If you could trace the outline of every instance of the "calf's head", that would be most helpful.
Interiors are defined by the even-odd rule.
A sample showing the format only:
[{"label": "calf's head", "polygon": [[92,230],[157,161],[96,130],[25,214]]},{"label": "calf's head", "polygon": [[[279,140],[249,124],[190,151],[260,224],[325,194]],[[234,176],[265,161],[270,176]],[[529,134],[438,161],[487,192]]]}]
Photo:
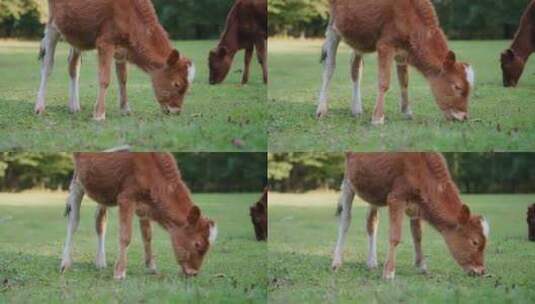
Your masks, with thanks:
[{"label": "calf's head", "polygon": [[219,46],[209,52],[209,56],[208,60],[209,64],[209,84],[218,84],[222,82],[225,78],[229,71],[232,64],[233,56],[229,50],[224,46]]},{"label": "calf's head", "polygon": [[166,113],[178,114],[181,112],[184,98],[195,76],[195,68],[192,62],[184,56],[181,56],[177,50],[173,50],[169,55],[164,66],[156,70],[151,73],[152,83],[156,98],[162,109]]},{"label": "calf's head", "polygon": [[432,91],[438,105],[447,119],[462,121],[467,120],[469,116],[468,109],[469,98],[470,92],[474,84],[474,73],[472,67],[465,63],[457,62],[455,54],[450,50],[443,64],[441,72],[429,79]]},{"label": "calf's head", "polygon": [[478,215],[471,215],[468,207],[464,204],[458,216],[458,223],[456,227],[448,231],[443,233],[445,240],[452,255],[459,265],[468,273],[472,275],[481,275],[485,273],[484,252],[489,233],[489,227],[487,221],[482,217]]},{"label": "calf's head", "polygon": [[213,221],[202,216],[200,210],[197,206],[193,206],[190,210],[187,219],[186,224],[182,226],[170,229],[170,232],[176,258],[182,269],[183,273],[187,276],[195,276],[199,272],[206,254],[215,241],[217,234],[217,227]]},{"label": "calf's head", "polygon": [[508,49],[501,54],[501,66],[503,78],[503,83],[504,87],[516,87],[517,83],[523,72],[525,64],[525,61],[520,57],[511,49]]}]

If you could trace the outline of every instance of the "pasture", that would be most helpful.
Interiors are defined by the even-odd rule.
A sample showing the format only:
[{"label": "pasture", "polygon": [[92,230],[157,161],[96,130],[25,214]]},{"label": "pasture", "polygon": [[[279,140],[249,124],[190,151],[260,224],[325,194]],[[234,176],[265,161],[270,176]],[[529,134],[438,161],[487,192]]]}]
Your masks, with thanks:
[{"label": "pasture", "polygon": [[196,78],[185,100],[182,113],[178,116],[167,115],[162,112],[154,97],[150,77],[134,66],[129,64],[127,88],[132,114],[123,117],[119,112],[117,83],[114,70],[106,102],[107,120],[103,122],[92,121],[92,112],[98,89],[96,51],[83,53],[80,81],[80,101],[82,112],[72,115],[68,109],[68,79],[67,66],[68,46],[64,43],[58,44],[54,69],[48,85],[46,113],[40,118],[32,114],[40,79],[40,63],[37,59],[39,43],[10,40],[0,40],[0,150],[67,151],[75,150],[96,151],[127,144],[137,151],[160,150],[187,151],[265,151],[267,147],[267,135],[265,129],[267,88],[262,82],[261,71],[256,61],[251,64],[250,83],[245,86],[240,85],[243,62],[243,52],[237,55],[229,75],[223,84],[216,86],[208,85],[208,51],[216,45],[216,41],[181,41],[173,42],[176,48],[195,63],[197,71]]},{"label": "pasture", "polygon": [[268,291],[271,303],[531,303],[535,301],[535,243],[527,241],[526,209],[529,203],[535,201],[535,195],[464,195],[463,199],[472,211],[486,216],[490,224],[490,238],[486,251],[487,277],[468,277],[450,256],[442,237],[425,222],[423,226],[422,248],[427,260],[429,275],[419,274],[413,264],[413,250],[408,219],[404,221],[403,237],[397,251],[395,281],[385,282],[382,278],[382,265],[385,259],[388,243],[388,216],[386,208],[379,211],[378,252],[379,269],[368,272],[366,265],[367,247],[365,220],[366,205],[357,198],[353,206],[353,220],[349,231],[344,254],[344,263],[337,273],[331,271],[331,255],[337,238],[337,219],[334,214],[339,193],[332,192],[310,192],[303,194],[288,194],[272,193],[269,198],[270,230],[268,275],[269,283]]},{"label": "pasture", "polygon": [[96,204],[86,198],[82,203],[80,227],[74,241],[73,267],[62,276],[59,272],[60,257],[66,230],[66,219],[62,216],[67,193],[26,192],[19,194],[0,193],[0,303],[171,303],[265,303],[267,298],[267,244],[255,240],[248,207],[258,200],[260,193],[240,194],[194,194],[193,198],[205,213],[218,223],[219,235],[215,245],[207,255],[200,274],[193,279],[185,280],[174,257],[167,232],[154,224],[153,247],[159,274],[155,275],[146,274],[143,259],[143,248],[137,220],[133,231],[133,240],[129,248],[127,278],[119,283],[113,279],[113,265],[118,252],[117,211],[114,207],[108,219],[108,232],[106,244],[108,267],[102,271],[95,269],[94,262],[97,244],[93,216]]},{"label": "pasture", "polygon": [[409,96],[413,112],[413,120],[406,120],[399,110],[399,88],[394,65],[390,89],[385,100],[385,126],[373,127],[370,122],[377,94],[377,61],[375,53],[364,57],[364,70],[361,88],[363,100],[364,114],[357,118],[352,117],[350,108],[352,88],[349,70],[350,50],[343,42],[338,52],[337,66],[329,92],[329,111],[326,117],[318,121],[315,114],[323,67],[319,62],[322,40],[281,40],[273,39],[269,41],[270,82],[268,94],[269,121],[268,126],[270,151],[342,151],[346,150],[363,151],[401,151],[405,150],[474,151],[529,150],[535,148],[535,102],[535,61],[529,62],[517,88],[507,89],[503,87],[499,58],[500,53],[509,45],[509,41],[451,41],[450,48],[457,53],[457,60],[471,63],[475,71],[476,85],[470,101],[470,118],[468,122],[460,123],[446,121],[435,102],[427,82],[414,68],[410,67]]}]

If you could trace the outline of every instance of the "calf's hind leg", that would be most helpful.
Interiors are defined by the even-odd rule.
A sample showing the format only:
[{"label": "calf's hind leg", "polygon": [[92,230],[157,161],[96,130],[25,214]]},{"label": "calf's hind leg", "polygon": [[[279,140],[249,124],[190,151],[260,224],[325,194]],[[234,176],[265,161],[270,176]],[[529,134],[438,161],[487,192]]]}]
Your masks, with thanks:
[{"label": "calf's hind leg", "polygon": [[51,75],[54,63],[54,58],[56,46],[58,41],[60,37],[59,33],[53,25],[49,24],[45,30],[45,35],[41,43],[40,55],[40,59],[42,59],[41,70],[41,76],[40,85],[36,101],[34,110],[36,114],[42,114],[45,109],[45,102],[46,90],[48,79]]},{"label": "calf's hind leg", "polygon": [[127,254],[127,250],[131,240],[132,230],[132,220],[134,212],[134,203],[128,200],[124,199],[119,199],[118,206],[119,204],[119,235],[120,233],[119,242],[119,253],[115,268],[114,274],[114,278],[118,280],[124,279],[126,276]]},{"label": "calf's hind leg", "polygon": [[96,257],[95,264],[98,269],[102,269],[107,266],[106,262],[105,249],[105,241],[107,221],[107,208],[102,205],[98,205],[95,215],[95,227],[97,235],[98,240],[98,244]]},{"label": "calf's hind leg", "polygon": [[69,54],[68,60],[69,68],[69,75],[70,79],[69,84],[69,108],[72,113],[78,112],[80,111],[79,92],[79,78],[81,62],[81,51],[71,47]]},{"label": "calf's hind leg", "polygon": [[84,195],[84,191],[81,185],[77,182],[75,176],[72,181],[70,186],[68,200],[67,198],[66,214],[68,217],[67,234],[63,252],[62,259],[60,267],[60,271],[63,272],[69,268],[72,264],[72,253],[73,239],[74,235],[77,230],[79,225],[80,213],[80,208],[82,200]]},{"label": "calf's hind leg", "polygon": [[353,116],[359,116],[363,111],[362,107],[361,90],[360,85],[361,87],[361,79],[362,75],[363,65],[362,55],[354,51],[351,61],[351,76],[353,84],[353,88],[352,103],[351,108]]},{"label": "calf's hind leg", "polygon": [[127,80],[127,63],[126,58],[127,56],[126,51],[117,51],[115,55],[114,55],[116,67],[116,74],[118,82],[119,92],[119,102],[121,114],[126,115],[130,115],[130,109],[127,94],[127,90],[126,86]]},{"label": "calf's hind leg", "polygon": [[336,64],[336,54],[337,50],[341,37],[334,31],[332,21],[331,19],[327,28],[326,33],[326,39],[323,45],[322,50],[322,57],[321,59],[324,64],[324,70],[323,74],[322,83],[319,95],[319,99],[317,108],[316,113],[317,118],[323,117],[327,114],[328,108],[328,91],[332,77],[334,73]]},{"label": "calf's hind leg", "polygon": [[341,267],[343,258],[343,251],[345,243],[347,233],[351,223],[351,212],[353,200],[355,194],[350,185],[348,180],[344,179],[341,189],[341,195],[339,201],[339,206],[341,206],[341,212],[339,220],[338,238],[335,249],[332,264],[332,268],[334,272]]},{"label": "calf's hind leg", "polygon": [[407,58],[400,56],[396,57],[398,79],[400,87],[401,94],[400,99],[400,109],[407,119],[412,119],[412,111],[410,107],[408,95],[408,84],[409,80],[408,67]]},{"label": "calf's hind leg", "polygon": [[390,230],[389,247],[388,252],[387,259],[384,266],[383,277],[384,279],[389,280],[394,279],[395,275],[395,268],[396,248],[399,244],[401,240],[402,224],[406,202],[393,197],[388,197],[388,206],[390,222]]},{"label": "calf's hind leg", "polygon": [[411,233],[412,233],[415,256],[414,259],[415,265],[421,273],[427,273],[427,267],[424,255],[423,254],[421,244],[422,235],[421,222],[421,218],[411,218]]},{"label": "calf's hind leg", "polygon": [[377,238],[378,216],[378,211],[376,207],[370,206],[368,212],[367,216],[366,227],[368,238],[368,245],[369,247],[367,265],[370,270],[378,266],[377,259]]},{"label": "calf's hind leg", "polygon": [[157,273],[156,263],[153,255],[151,246],[152,232],[150,220],[147,218],[140,218],[139,222],[144,245],[145,259],[145,264],[148,272],[153,274]]}]

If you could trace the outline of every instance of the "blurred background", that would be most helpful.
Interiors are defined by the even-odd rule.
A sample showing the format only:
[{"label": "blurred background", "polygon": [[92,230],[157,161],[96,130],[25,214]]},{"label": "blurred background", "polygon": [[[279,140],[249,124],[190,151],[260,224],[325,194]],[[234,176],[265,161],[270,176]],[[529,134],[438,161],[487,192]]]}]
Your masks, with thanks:
[{"label": "blurred background", "polygon": [[[223,28],[226,16],[235,0],[152,0],[158,15],[160,21],[169,34],[170,38],[175,39],[213,39],[218,37]],[[48,7],[47,0],[0,0],[0,38],[40,38],[43,34],[44,25],[47,21],[48,15]]]},{"label": "blurred background", "polygon": [[[535,153],[443,153],[447,160],[450,172],[461,192],[466,193],[535,193]],[[268,154],[268,174],[271,190],[285,192],[303,192],[311,190],[324,189],[339,190],[344,173],[345,163],[345,155],[341,153],[286,153],[282,154]]]},{"label": "blurred background", "polygon": [[[512,38],[516,30],[521,15],[527,5],[531,1],[525,0],[431,0],[437,11],[442,27],[450,39],[508,39]],[[269,32],[271,36],[314,37],[323,37],[328,19],[328,0],[268,0],[269,20]]]},{"label": "blurred background", "polygon": [[[267,183],[267,164],[266,153],[173,153],[177,161],[183,177],[192,192],[261,192]],[[73,166],[71,153],[41,153],[1,152],[0,157],[0,192],[17,192],[32,189],[67,190],[73,173]]]}]

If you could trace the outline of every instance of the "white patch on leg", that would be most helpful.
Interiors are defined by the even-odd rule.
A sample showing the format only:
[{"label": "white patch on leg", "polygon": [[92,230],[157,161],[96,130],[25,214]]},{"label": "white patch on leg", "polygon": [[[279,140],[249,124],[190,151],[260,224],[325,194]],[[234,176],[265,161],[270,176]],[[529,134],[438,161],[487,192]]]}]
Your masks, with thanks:
[{"label": "white patch on leg", "polygon": [[191,65],[188,66],[187,75],[188,83],[191,84],[194,80],[196,72],[196,69],[194,64],[192,62]]},{"label": "white patch on leg", "polygon": [[218,230],[216,225],[215,224],[211,226],[210,225],[209,232],[209,237],[208,239],[211,246],[215,241],[217,237],[218,233]]},{"label": "white patch on leg", "polygon": [[371,269],[375,268],[378,266],[376,248],[376,235],[375,233],[370,236],[369,234],[368,237],[368,245],[369,247],[367,265],[370,270]]},{"label": "white patch on leg", "polygon": [[[363,111],[362,107],[361,88],[361,81],[363,69],[362,59],[359,57],[359,59],[355,58],[352,59],[355,60],[361,60],[358,73],[357,78],[353,83],[352,108],[351,106],[353,116],[354,115],[355,116],[361,115]],[[357,54],[356,54],[354,56],[361,56]]]},{"label": "white patch on leg", "polygon": [[465,69],[467,80],[470,85],[470,87],[474,87],[475,83],[475,73],[473,69],[470,65],[466,65],[465,68]]},{"label": "white patch on leg", "polygon": [[343,250],[348,230],[350,226],[351,222],[351,214],[352,204],[354,197],[354,193],[348,181],[345,178],[342,184],[342,192],[339,201],[339,205],[343,206],[339,221],[338,237],[334,253],[332,265],[332,270],[337,270],[342,264],[342,260]]},{"label": "white patch on leg", "polygon": [[490,231],[490,228],[488,223],[486,219],[484,218],[482,218],[481,221],[482,230],[485,237],[486,238],[488,239]]}]

